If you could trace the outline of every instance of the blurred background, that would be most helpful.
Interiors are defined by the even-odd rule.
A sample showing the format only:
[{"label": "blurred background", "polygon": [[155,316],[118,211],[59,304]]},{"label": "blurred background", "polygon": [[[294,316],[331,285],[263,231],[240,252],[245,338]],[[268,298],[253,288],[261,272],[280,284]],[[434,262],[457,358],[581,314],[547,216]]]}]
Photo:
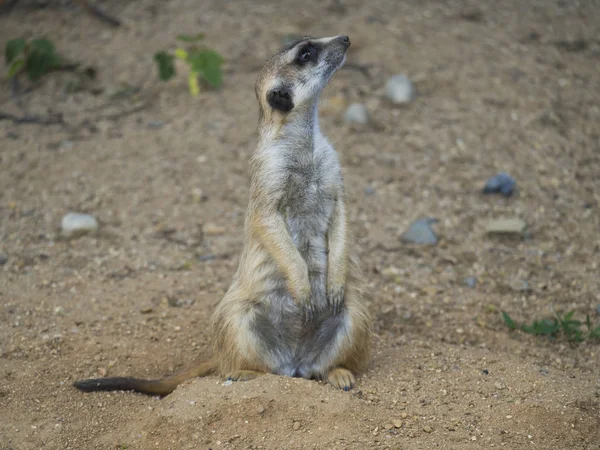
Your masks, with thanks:
[{"label": "blurred background", "polygon": [[[551,0],[299,1],[98,0],[78,1],[0,0],[0,42],[3,52],[0,87],[0,447],[13,449],[63,448],[474,448],[479,447],[596,448],[600,438],[599,328],[600,322],[600,2]],[[209,353],[211,311],[229,286],[242,246],[242,229],[250,178],[248,161],[255,145],[258,110],[253,83],[264,61],[285,44],[303,35],[322,37],[348,33],[352,41],[347,63],[321,96],[321,128],[340,154],[350,212],[371,294],[370,305],[375,318],[372,367],[350,394],[313,382],[271,376],[223,388],[215,377],[189,382],[163,401],[133,394],[109,393],[86,396],[71,389],[72,380],[90,376],[161,376]]]}]

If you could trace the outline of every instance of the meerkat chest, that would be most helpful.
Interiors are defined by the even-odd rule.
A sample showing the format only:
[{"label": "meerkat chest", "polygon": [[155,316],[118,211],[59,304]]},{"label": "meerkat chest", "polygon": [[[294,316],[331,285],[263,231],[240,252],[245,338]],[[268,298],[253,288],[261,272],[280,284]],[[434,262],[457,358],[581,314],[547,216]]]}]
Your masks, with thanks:
[{"label": "meerkat chest", "polygon": [[334,206],[335,198],[335,186],[329,176],[316,164],[294,167],[290,172],[286,189],[285,209],[288,220],[288,224],[292,225],[296,224],[313,233],[316,231],[325,232]]}]

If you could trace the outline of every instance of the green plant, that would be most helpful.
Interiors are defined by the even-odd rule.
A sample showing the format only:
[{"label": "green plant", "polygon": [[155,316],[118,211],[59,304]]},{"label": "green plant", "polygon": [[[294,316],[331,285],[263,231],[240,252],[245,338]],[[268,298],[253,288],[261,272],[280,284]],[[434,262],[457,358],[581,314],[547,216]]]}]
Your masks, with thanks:
[{"label": "green plant", "polygon": [[584,323],[578,320],[573,320],[574,310],[563,315],[557,314],[552,318],[546,318],[532,322],[531,324],[517,324],[506,312],[502,311],[502,317],[504,322],[509,329],[514,330],[518,329],[526,333],[538,336],[542,336],[557,337],[564,334],[568,341],[577,342],[581,342],[590,339],[600,339],[600,325],[593,326],[589,315],[586,316],[585,329],[582,328]]},{"label": "green plant", "polygon": [[186,48],[179,47],[172,53],[165,51],[160,51],[154,55],[154,59],[157,65],[160,79],[166,81],[176,75],[175,58],[179,59],[187,63],[190,69],[188,76],[189,91],[192,95],[196,96],[200,93],[199,77],[203,78],[208,84],[215,88],[219,88],[222,84],[222,75],[221,66],[223,59],[220,54],[213,50],[197,46],[197,43],[204,38],[203,34],[192,35],[183,35],[177,36],[177,39],[187,44]]},{"label": "green plant", "polygon": [[5,46],[5,58],[7,69],[6,76],[10,78],[17,76],[21,73],[25,72],[31,81],[37,81],[44,75],[54,70],[61,68],[63,63],[61,58],[56,52],[54,44],[49,40],[45,38],[37,38],[27,41],[22,38],[16,38],[8,41]]}]

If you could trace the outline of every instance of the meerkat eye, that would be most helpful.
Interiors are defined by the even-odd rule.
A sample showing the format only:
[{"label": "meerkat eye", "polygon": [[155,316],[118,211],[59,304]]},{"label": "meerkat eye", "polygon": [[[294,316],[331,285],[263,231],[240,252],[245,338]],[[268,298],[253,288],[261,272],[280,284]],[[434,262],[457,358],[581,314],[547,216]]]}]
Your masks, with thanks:
[{"label": "meerkat eye", "polygon": [[300,64],[304,64],[308,62],[316,59],[317,54],[317,50],[314,46],[310,44],[303,47],[302,48],[298,54],[297,60]]}]

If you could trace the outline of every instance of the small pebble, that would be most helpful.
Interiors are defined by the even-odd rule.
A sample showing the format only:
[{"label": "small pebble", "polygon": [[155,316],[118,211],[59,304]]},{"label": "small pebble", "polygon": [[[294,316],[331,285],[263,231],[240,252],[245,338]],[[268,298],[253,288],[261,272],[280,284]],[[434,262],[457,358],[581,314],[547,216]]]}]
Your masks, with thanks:
[{"label": "small pebble", "polygon": [[477,284],[477,278],[475,277],[467,277],[469,278],[465,278],[464,281],[465,285],[469,287],[470,288],[475,288]]},{"label": "small pebble", "polygon": [[395,428],[402,428],[403,422],[401,420],[397,419],[394,419],[392,423]]},{"label": "small pebble", "polygon": [[512,279],[509,284],[510,284],[511,289],[517,292],[527,292],[531,291],[530,285],[529,285],[528,281],[520,279]]},{"label": "small pebble", "polygon": [[385,86],[385,94],[389,100],[395,104],[405,104],[411,102],[416,96],[416,91],[412,82],[406,75],[398,74],[388,79]]},{"label": "small pebble", "polygon": [[369,186],[368,185],[365,189],[364,187],[364,193],[367,195],[373,195],[375,193],[375,189],[373,187]]},{"label": "small pebble", "polygon": [[406,412],[402,412],[400,416],[401,416],[402,419],[406,419],[408,418],[408,414]]},{"label": "small pebble", "polygon": [[159,129],[163,127],[165,123],[164,121],[151,121],[147,122],[147,127],[151,129]]},{"label": "small pebble", "polygon": [[364,104],[356,103],[352,103],[346,110],[344,114],[344,121],[348,123],[355,123],[363,125],[367,124],[369,120],[369,115],[366,107]]},{"label": "small pebble", "polygon": [[229,380],[224,381],[222,384],[222,386],[229,386],[233,384],[233,381],[229,379]]},{"label": "small pebble", "polygon": [[487,234],[512,234],[514,235],[521,234],[526,230],[527,224],[522,220],[518,218],[510,218],[506,219],[499,219],[490,221],[487,225]]},{"label": "small pebble", "polygon": [[63,235],[70,237],[96,231],[98,228],[98,223],[95,217],[89,214],[75,213],[68,213],[62,218],[61,225]]},{"label": "small pebble", "polygon": [[431,433],[433,432],[433,428],[427,425],[423,427],[423,431],[427,433]]},{"label": "small pebble", "polygon": [[496,175],[488,180],[483,190],[483,194],[489,194],[498,193],[506,197],[511,196],[514,191],[515,186],[516,182],[513,177],[508,174],[503,172]]},{"label": "small pebble", "polygon": [[203,226],[203,231],[205,235],[212,236],[220,235],[225,233],[225,228],[215,224],[209,223],[208,223]]},{"label": "small pebble", "polygon": [[1,266],[7,263],[8,260],[6,256],[2,255],[0,255],[0,266]]},{"label": "small pebble", "polygon": [[489,375],[489,373],[488,369],[484,369],[481,371],[483,375]]},{"label": "small pebble", "polygon": [[412,223],[407,230],[401,237],[404,241],[417,244],[429,245],[433,245],[437,243],[438,239],[434,231],[432,230],[431,225],[438,222],[438,220],[434,218],[421,218]]},{"label": "small pebble", "polygon": [[500,390],[502,390],[506,388],[506,385],[500,382],[496,382],[495,385],[496,388]]},{"label": "small pebble", "polygon": [[297,421],[293,423],[293,429],[294,431],[298,431],[301,427],[301,426],[300,422]]}]

